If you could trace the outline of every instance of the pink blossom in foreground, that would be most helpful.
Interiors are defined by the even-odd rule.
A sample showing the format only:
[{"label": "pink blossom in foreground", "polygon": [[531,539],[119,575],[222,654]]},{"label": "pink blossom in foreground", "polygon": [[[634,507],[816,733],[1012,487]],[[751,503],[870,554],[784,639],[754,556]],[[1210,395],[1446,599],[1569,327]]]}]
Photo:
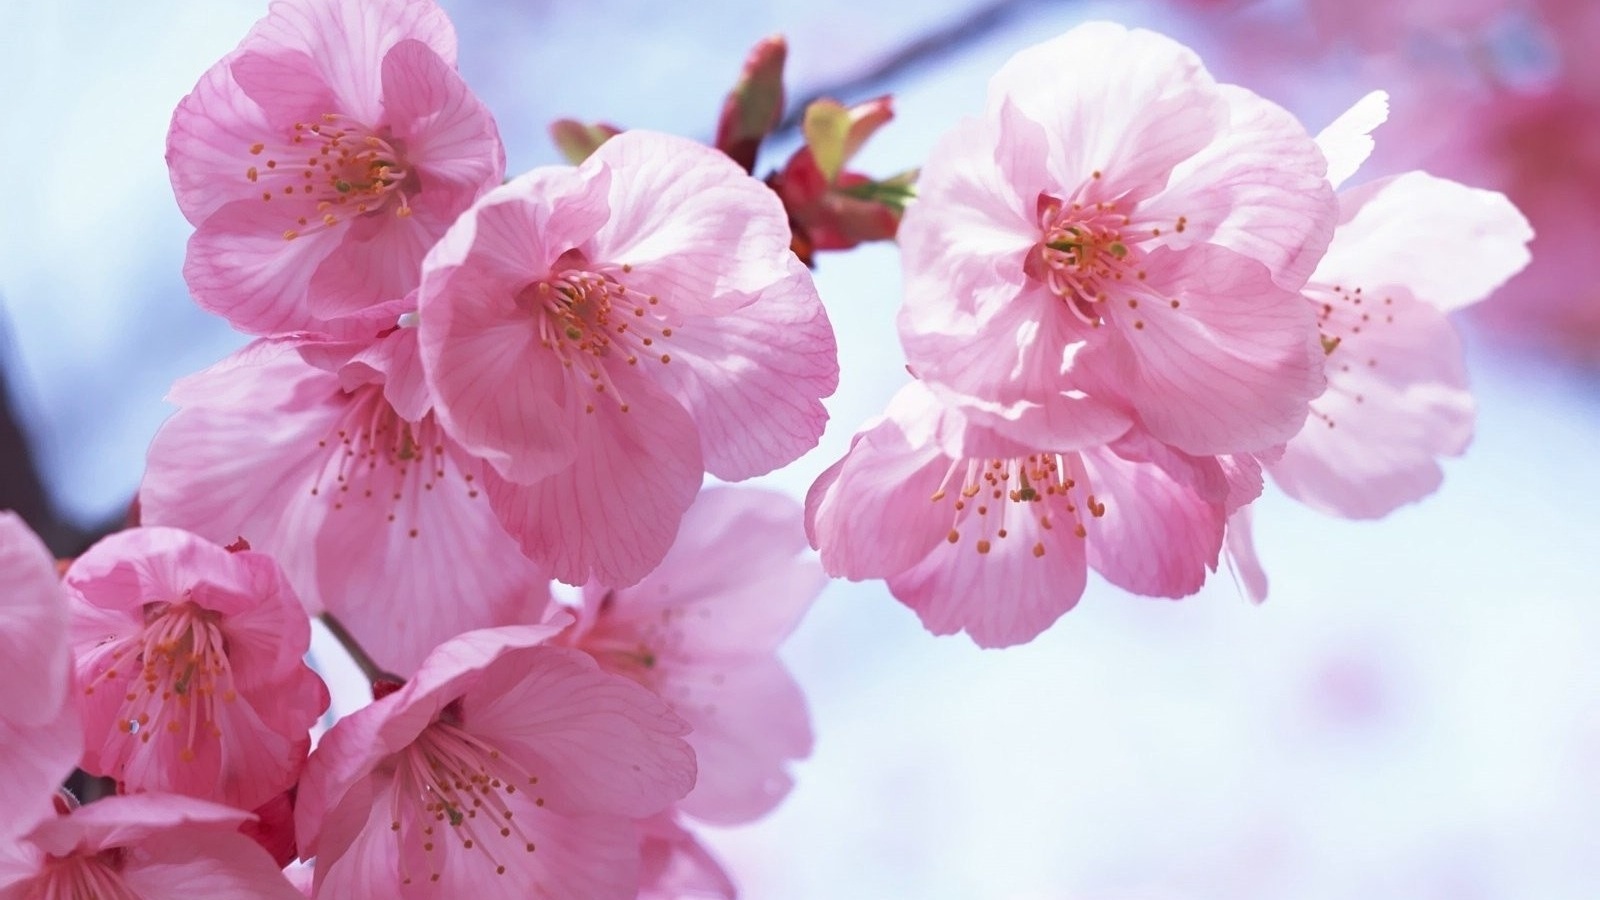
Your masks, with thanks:
[{"label": "pink blossom in foreground", "polygon": [[0,851],[0,900],[195,900],[199,898],[226,898],[242,900],[303,900],[266,852],[237,830],[249,814],[187,797],[159,794],[110,797],[41,822],[17,844]]},{"label": "pink blossom in foreground", "polygon": [[641,860],[640,887],[636,900],[684,900],[688,898],[715,898],[719,900],[734,900],[738,891],[720,864],[687,828],[672,816],[659,815],[640,821]]},{"label": "pink blossom in foreground", "polygon": [[418,284],[423,255],[461,211],[503,177],[504,156],[495,123],[454,70],[456,39],[446,15],[430,0],[277,0],[237,49],[208,71],[174,113],[166,153],[179,206],[197,230],[189,245],[184,275],[199,304],[243,330],[263,334],[305,329],[375,303],[403,297]]},{"label": "pink blossom in foreground", "polygon": [[327,688],[302,660],[310,641],[309,622],[273,559],[251,551],[232,552],[177,528],[149,527],[114,533],[76,558],[63,581],[73,610],[72,637],[86,740],[83,769],[114,778],[126,792],[163,791],[216,800],[248,811],[293,785],[309,750],[309,728],[330,703]]},{"label": "pink blossom in foreground", "polygon": [[828,573],[853,579],[884,578],[895,597],[914,610],[933,634],[965,632],[981,647],[1009,646],[1031,640],[1078,602],[1091,566],[1115,585],[1144,596],[1183,597],[1199,589],[1209,571],[1215,570],[1228,516],[1261,492],[1260,468],[1251,457],[1193,457],[1133,434],[1108,445],[1059,452],[1015,443],[946,406],[924,385],[915,381],[893,399],[885,416],[858,433],[845,457],[820,476],[807,497],[807,529]]},{"label": "pink blossom in foreground", "polygon": [[222,543],[242,535],[255,549],[274,554],[312,612],[332,612],[381,666],[405,676],[440,642],[466,631],[538,618],[548,599],[548,580],[498,524],[483,490],[484,465],[444,432],[430,408],[417,359],[416,329],[391,327],[384,334],[357,342],[333,343],[294,339],[257,342],[204,372],[179,380],[167,398],[181,408],[161,429],[152,445],[140,497],[145,522],[183,526]]},{"label": "pink blossom in foreground", "polygon": [[788,463],[816,444],[827,417],[821,401],[838,382],[834,337],[809,275],[789,251],[789,230],[778,198],[717,151],[666,135],[630,131],[609,140],[577,168],[539,168],[492,192],[464,215],[429,255],[419,299],[421,357],[441,423],[468,451],[485,459],[494,470],[487,484],[492,506],[529,555],[566,583],[634,584],[660,562],[706,471],[730,481],[746,478]]},{"label": "pink blossom in foreground", "polygon": [[67,640],[68,610],[56,574],[53,558],[37,536],[13,512],[0,512],[0,640],[0,812],[0,848],[52,812],[52,797],[77,764],[82,752],[82,730],[75,710],[70,704],[71,664]]},{"label": "pink blossom in foreground", "polygon": [[593,655],[604,669],[634,679],[667,701],[693,729],[686,739],[696,752],[700,775],[694,790],[676,808],[696,818],[721,825],[749,821],[768,813],[793,787],[788,762],[810,755],[812,736],[804,696],[776,653],[828,580],[808,550],[800,506],[785,496],[767,491],[724,487],[704,490],[685,516],[674,545],[658,567],[638,585],[618,590],[594,583],[585,589],[583,618],[563,640]]},{"label": "pink blossom in foreground", "polygon": [[[1349,518],[1377,518],[1435,491],[1443,477],[1436,458],[1461,454],[1472,436],[1475,413],[1459,342],[1445,314],[1480,301],[1528,263],[1529,225],[1505,197],[1415,171],[1340,191],[1341,220],[1332,243],[1303,293],[1317,312],[1327,363],[1328,390],[1311,403],[1311,417],[1282,453],[1266,465],[1275,483],[1297,500],[1325,512]],[[1381,95],[1372,95],[1320,136],[1339,179],[1355,169],[1372,145],[1363,133],[1381,120]],[[1362,124],[1346,127],[1352,117]]]},{"label": "pink blossom in foreground", "polygon": [[1303,423],[1306,402],[1324,386],[1311,313],[1295,296],[1328,244],[1337,210],[1318,148],[1290,114],[1241,88],[1215,83],[1191,51],[1157,34],[1093,22],[1014,56],[992,80],[985,116],[966,120],[938,144],[924,168],[900,230],[906,288],[899,329],[917,376],[995,406],[990,418],[1016,441],[1068,450],[1104,443],[1132,427],[1184,452],[1202,455],[1260,450],[1287,440]]},{"label": "pink blossom in foreground", "polygon": [[681,738],[687,727],[661,700],[627,679],[605,673],[585,653],[539,644],[568,624],[564,615],[550,624],[489,629],[462,635],[437,648],[405,686],[337,722],[317,746],[301,783],[296,813],[302,858],[316,857],[317,894],[327,897],[473,898],[491,900],[533,897],[632,900],[639,884],[639,841],[633,819],[657,814],[688,792],[695,779],[694,753]]}]

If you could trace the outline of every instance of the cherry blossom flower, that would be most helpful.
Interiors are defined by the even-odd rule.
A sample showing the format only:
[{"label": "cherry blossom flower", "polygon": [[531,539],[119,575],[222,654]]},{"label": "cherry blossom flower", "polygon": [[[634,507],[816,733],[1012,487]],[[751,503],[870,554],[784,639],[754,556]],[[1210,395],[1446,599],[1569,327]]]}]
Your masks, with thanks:
[{"label": "cherry blossom flower", "polygon": [[382,301],[404,297],[418,282],[422,257],[458,214],[503,177],[504,155],[494,121],[454,70],[456,39],[449,21],[432,0],[277,0],[236,50],[209,70],[173,114],[167,156],[180,209],[197,228],[189,246],[184,275],[199,304],[243,330],[261,334],[316,328],[319,323]]},{"label": "cherry blossom flower", "polygon": [[[1267,467],[1273,481],[1298,501],[1328,513],[1351,518],[1377,518],[1435,491],[1443,477],[1436,458],[1462,454],[1472,435],[1475,413],[1459,342],[1445,314],[1480,301],[1528,263],[1529,224],[1505,197],[1415,171],[1340,191],[1341,220],[1330,247],[1303,293],[1317,312],[1327,362],[1328,390],[1314,401],[1305,427]],[[1335,167],[1336,182],[1355,170],[1373,146],[1365,133],[1383,119],[1382,94],[1367,97],[1319,137]]]},{"label": "cherry blossom flower", "polygon": [[833,333],[808,274],[788,250],[789,230],[778,198],[720,153],[676,137],[630,131],[607,141],[578,168],[539,168],[497,189],[468,211],[429,255],[419,299],[421,359],[443,428],[495,470],[487,482],[491,505],[527,553],[560,580],[579,585],[593,577],[617,586],[636,582],[660,562],[706,471],[732,481],[767,472],[816,445],[827,416],[820,400],[837,386]]},{"label": "cherry blossom flower", "polygon": [[443,431],[431,409],[417,358],[416,329],[391,327],[381,335],[374,324],[364,340],[341,342],[283,339],[258,342],[206,371],[178,381],[168,398],[182,407],[154,438],[140,497],[144,521],[186,527],[221,543],[242,535],[254,549],[274,554],[311,612],[331,612],[381,666],[399,675],[408,675],[437,644],[466,631],[538,618],[548,599],[548,580],[499,525],[482,487],[486,467]]},{"label": "cherry blossom flower", "polygon": [[245,900],[301,900],[302,895],[288,882],[268,854],[237,830],[250,814],[193,798],[164,794],[110,797],[39,822],[18,844],[0,850],[0,900],[66,900],[73,897],[100,900],[223,897]]},{"label": "cherry blossom flower", "polygon": [[309,749],[309,728],[330,702],[325,685],[302,661],[310,640],[308,620],[271,557],[249,551],[232,552],[179,529],[148,527],[114,533],[76,558],[63,582],[73,610],[72,636],[87,746],[82,765],[89,772],[113,777],[125,791],[165,791],[216,800],[248,811],[293,785]]},{"label": "cherry blossom flower", "polygon": [[676,808],[716,825],[746,822],[768,813],[793,787],[786,763],[810,754],[812,739],[804,696],[775,653],[828,580],[808,551],[800,506],[783,495],[765,491],[725,487],[704,490],[684,518],[678,538],[660,565],[638,585],[618,590],[594,583],[586,587],[583,617],[563,641],[593,654],[603,669],[634,679],[664,699],[694,728],[686,739],[696,752],[700,775],[695,788]]},{"label": "cherry blossom flower", "polygon": [[933,634],[967,633],[980,647],[999,647],[1030,641],[1078,602],[1091,566],[1118,587],[1149,596],[1182,597],[1195,592],[1216,567],[1228,516],[1260,494],[1259,466],[1252,457],[1194,457],[1134,434],[1111,443],[1067,452],[1021,445],[968,418],[957,405],[944,405],[929,388],[915,381],[893,398],[884,417],[859,432],[846,456],[820,476],[807,497],[807,528],[828,573],[853,579],[884,578],[895,597],[914,610]]},{"label": "cherry blossom flower", "polygon": [[899,329],[917,376],[997,407],[988,418],[1018,442],[1067,450],[1103,443],[1132,426],[1188,454],[1211,455],[1261,450],[1287,440],[1304,421],[1306,402],[1323,387],[1312,316],[1295,298],[1330,239],[1336,206],[1324,178],[1325,162],[1313,141],[1287,112],[1239,87],[1215,83],[1190,51],[1162,36],[1094,22],[1015,55],[991,81],[987,114],[961,123],[931,153],[900,229],[906,288]]},{"label": "cherry blossom flower", "polygon": [[82,754],[82,729],[69,697],[72,675],[67,637],[68,613],[51,556],[37,536],[14,513],[0,511],[0,635],[0,810],[0,848],[51,813],[51,797],[71,772]]},{"label": "cherry blossom flower", "polygon": [[570,622],[564,614],[545,624],[472,631],[438,647],[406,685],[337,722],[317,746],[302,780],[295,814],[303,858],[317,857],[316,878],[320,897],[399,896],[414,898],[519,898],[531,896],[631,900],[638,888],[639,839],[633,820],[657,814],[689,791],[696,775],[693,751],[680,739],[687,726],[659,699],[630,680],[602,672],[590,657],[576,650],[538,645]]}]

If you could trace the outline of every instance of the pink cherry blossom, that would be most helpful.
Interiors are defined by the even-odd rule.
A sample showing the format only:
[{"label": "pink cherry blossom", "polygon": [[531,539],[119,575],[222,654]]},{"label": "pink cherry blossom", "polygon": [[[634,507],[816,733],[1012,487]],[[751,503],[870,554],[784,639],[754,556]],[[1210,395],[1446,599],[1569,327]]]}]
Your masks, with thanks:
[{"label": "pink cherry blossom", "polygon": [[149,527],[114,533],[75,559],[63,582],[73,609],[72,636],[87,746],[82,768],[114,778],[125,791],[165,791],[216,800],[248,810],[292,786],[309,750],[309,728],[330,702],[325,685],[301,660],[311,641],[308,620],[272,558],[251,551],[231,552],[177,528]]},{"label": "pink cherry blossom", "polygon": [[83,751],[82,729],[75,708],[70,704],[71,664],[67,640],[68,612],[51,555],[36,535],[14,513],[0,511],[0,603],[0,811],[0,848],[50,814],[52,797],[76,765]]},{"label": "pink cherry blossom", "polygon": [[[1415,171],[1340,192],[1341,220],[1332,243],[1303,293],[1317,311],[1327,362],[1328,390],[1314,401],[1305,427],[1267,467],[1275,483],[1298,501],[1333,515],[1373,519],[1435,491],[1443,477],[1436,458],[1462,454],[1472,435],[1475,413],[1459,342],[1445,314],[1481,300],[1528,263],[1531,229],[1506,197]],[[1351,116],[1375,126],[1371,97],[1318,138],[1347,175],[1372,146],[1356,129],[1342,125]]]},{"label": "pink cherry blossom", "polygon": [[900,232],[906,286],[899,330],[917,376],[1000,408],[993,423],[1021,442],[1067,450],[1103,443],[1132,426],[1186,453],[1209,455],[1259,450],[1286,441],[1303,423],[1306,403],[1323,385],[1311,314],[1294,298],[1329,241],[1336,212],[1321,153],[1293,116],[1242,88],[1214,83],[1191,51],[1157,34],[1093,22],[1018,54],[993,78],[985,116],[964,121],[935,147],[919,179],[919,198],[907,210]]},{"label": "pink cherry blossom", "polygon": [[689,791],[696,775],[693,751],[680,739],[687,727],[660,699],[627,679],[605,673],[585,653],[540,644],[570,622],[564,614],[546,624],[473,631],[440,645],[405,686],[337,722],[321,740],[301,782],[296,817],[303,858],[316,857],[317,894],[330,897],[478,898],[492,900],[535,896],[630,900],[638,889],[639,841],[632,819],[657,814]]},{"label": "pink cherry blossom", "polygon": [[0,900],[154,900],[158,898],[238,898],[242,900],[301,900],[302,895],[290,885],[268,854],[237,830],[249,814],[187,797],[163,794],[142,794],[107,798],[39,823],[17,845],[0,854]]},{"label": "pink cherry blossom", "polygon": [[860,431],[847,454],[814,483],[807,500],[807,528],[828,573],[853,579],[886,578],[893,593],[936,635],[964,631],[981,647],[999,647],[1030,641],[1078,602],[1091,566],[1114,584],[1139,594],[1177,598],[1193,593],[1216,567],[1228,515],[1260,494],[1260,468],[1251,457],[1194,457],[1134,434],[1112,443],[1065,452],[1020,445],[969,419],[958,407],[942,405],[936,394],[915,381],[893,399],[885,417]]},{"label": "pink cherry blossom", "polygon": [[720,864],[684,825],[672,816],[662,814],[639,822],[641,849],[640,889],[636,900],[684,900],[688,898],[716,898],[720,900],[734,900],[738,891]]},{"label": "pink cherry blossom", "polygon": [[237,48],[204,75],[174,113],[166,153],[179,206],[197,230],[190,243],[184,274],[197,301],[243,330],[261,334],[316,328],[322,321],[405,295],[417,285],[423,255],[461,211],[503,177],[504,155],[494,121],[454,70],[456,37],[446,15],[430,0],[278,0]]},{"label": "pink cherry blossom", "polygon": [[663,556],[706,471],[732,481],[767,472],[815,446],[827,416],[820,402],[837,384],[833,333],[807,272],[788,250],[790,232],[778,198],[719,152],[667,135],[628,131],[606,142],[578,168],[537,169],[490,193],[461,218],[428,257],[419,301],[421,358],[441,423],[466,449],[490,462],[490,503],[527,553],[563,581],[580,584],[594,577],[617,586],[639,581]]},{"label": "pink cherry blossom", "polygon": [[684,518],[677,540],[659,566],[636,586],[616,590],[594,583],[586,588],[583,619],[564,640],[596,657],[603,669],[633,678],[669,702],[693,729],[687,739],[696,752],[700,774],[696,787],[677,807],[697,818],[722,825],[749,821],[768,813],[794,784],[786,764],[809,755],[813,741],[803,694],[775,653],[828,580],[808,550],[800,506],[781,493],[725,487],[704,490]]},{"label": "pink cherry blossom", "polygon": [[548,579],[505,532],[491,511],[483,484],[486,467],[443,431],[431,410],[417,357],[416,329],[393,327],[368,329],[365,340],[340,342],[287,339],[260,341],[208,370],[178,381],[168,398],[182,407],[162,428],[152,445],[140,497],[145,522],[183,526],[222,543],[242,535],[254,548],[277,557],[303,600],[313,612],[331,612],[381,666],[408,675],[436,645],[461,632],[537,618],[548,599]]}]

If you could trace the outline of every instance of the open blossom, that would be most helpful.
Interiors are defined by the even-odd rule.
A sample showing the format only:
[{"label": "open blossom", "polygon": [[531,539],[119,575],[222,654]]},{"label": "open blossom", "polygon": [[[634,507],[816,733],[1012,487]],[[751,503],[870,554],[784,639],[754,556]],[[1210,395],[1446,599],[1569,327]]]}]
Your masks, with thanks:
[{"label": "open blossom", "polygon": [[13,512],[0,512],[0,634],[0,812],[0,848],[50,813],[54,793],[76,766],[82,751],[82,729],[69,697],[72,674],[67,638],[68,614],[51,555],[36,535]]},{"label": "open blossom", "polygon": [[895,597],[914,610],[933,634],[965,632],[981,647],[1007,646],[1031,640],[1078,602],[1091,566],[1118,587],[1149,596],[1182,597],[1197,591],[1218,560],[1228,516],[1260,494],[1260,468],[1251,457],[1194,457],[1134,434],[1108,444],[1068,451],[1019,444],[968,418],[959,406],[947,405],[921,382],[912,382],[893,399],[884,417],[860,431],[846,456],[819,477],[807,499],[807,528],[828,573],[853,579],[884,578]]},{"label": "open blossom", "polygon": [[237,830],[250,814],[205,801],[164,794],[110,797],[41,821],[17,843],[0,850],[0,900],[187,900],[191,898],[237,898],[241,900],[303,900],[265,851]]},{"label": "open blossom", "polygon": [[697,818],[722,825],[750,821],[770,811],[793,787],[787,764],[811,753],[812,738],[804,696],[776,653],[828,580],[808,550],[799,505],[787,497],[767,491],[724,487],[704,490],[686,515],[676,541],[659,567],[636,586],[616,590],[594,583],[585,588],[583,615],[563,640],[592,654],[604,669],[635,679],[669,702],[693,729],[687,739],[696,752],[700,774],[695,788],[676,808]]},{"label": "open blossom", "polygon": [[293,784],[310,748],[309,728],[330,702],[325,685],[301,660],[310,642],[309,622],[271,557],[250,551],[232,552],[179,529],[151,527],[120,532],[103,539],[74,561],[63,582],[73,611],[72,636],[86,739],[83,769],[114,778],[125,791],[165,791],[212,799],[247,810],[266,802]]},{"label": "open blossom", "polygon": [[1307,401],[1323,387],[1311,311],[1295,298],[1331,236],[1336,209],[1319,149],[1289,113],[1243,89],[1215,83],[1190,51],[1160,35],[1094,22],[1016,55],[992,80],[986,114],[959,124],[931,153],[900,229],[906,288],[899,329],[913,370],[922,378],[997,407],[989,417],[1016,440],[1066,449],[1099,444],[1132,427],[1187,453],[1206,455],[1260,450],[1285,441],[1302,423]]},{"label": "open blossom", "polygon": [[145,522],[182,526],[222,543],[242,535],[255,549],[274,554],[310,611],[332,613],[382,667],[402,675],[411,673],[437,644],[466,631],[537,618],[548,600],[548,579],[504,531],[489,506],[483,483],[486,466],[444,432],[431,409],[417,358],[416,329],[394,328],[392,314],[384,331],[373,325],[363,341],[334,342],[287,338],[257,342],[208,370],[178,381],[168,398],[182,407],[161,429],[152,444],[140,498]]},{"label": "open blossom", "polygon": [[607,141],[578,168],[539,168],[490,193],[461,218],[427,258],[419,302],[421,356],[441,424],[464,448],[489,462],[488,494],[494,509],[528,554],[563,581],[579,585],[593,577],[614,585],[635,583],[661,560],[706,471],[730,481],[757,475],[793,460],[816,443],[827,417],[819,399],[834,391],[838,374],[833,334],[808,273],[789,251],[789,230],[778,198],[722,154],[680,138],[629,131]]},{"label": "open blossom", "polygon": [[179,206],[197,229],[189,245],[184,277],[198,302],[243,330],[261,334],[306,329],[378,302],[403,297],[418,284],[422,257],[458,214],[503,177],[504,155],[494,121],[454,70],[456,39],[449,21],[432,0],[277,0],[236,49],[206,73],[173,114],[167,157]]},{"label": "open blossom", "polygon": [[303,859],[315,858],[319,897],[479,898],[489,900],[533,897],[632,900],[638,887],[639,839],[633,820],[659,813],[690,790],[695,778],[694,752],[680,739],[687,727],[660,699],[627,679],[603,672],[587,655],[575,650],[540,645],[569,622],[565,615],[550,623],[474,631],[441,645],[404,686],[334,724],[314,752],[301,784],[296,815]]},{"label": "open blossom", "polygon": [[[1267,472],[1291,497],[1325,512],[1351,518],[1376,518],[1434,491],[1443,477],[1436,458],[1461,454],[1472,436],[1475,411],[1458,340],[1445,314],[1482,300],[1528,263],[1529,224],[1505,197],[1415,171],[1340,191],[1341,218],[1332,243],[1303,292],[1316,311],[1327,361],[1327,391],[1311,403],[1312,415],[1279,457],[1267,461]],[[1375,93],[1318,137],[1334,166],[1335,184],[1355,170],[1372,146],[1365,134],[1383,118],[1383,96]]]}]

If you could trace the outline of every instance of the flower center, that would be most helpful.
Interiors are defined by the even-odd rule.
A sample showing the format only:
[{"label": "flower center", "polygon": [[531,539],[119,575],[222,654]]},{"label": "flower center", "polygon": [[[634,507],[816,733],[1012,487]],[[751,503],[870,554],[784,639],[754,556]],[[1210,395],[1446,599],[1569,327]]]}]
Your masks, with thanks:
[{"label": "flower center", "polygon": [[[146,626],[137,637],[124,639],[110,653],[110,664],[83,689],[90,695],[102,684],[126,691],[117,728],[143,746],[162,733],[182,743],[177,754],[184,763],[195,760],[197,743],[222,736],[216,723],[221,717],[221,706],[237,699],[225,637],[220,626],[220,614],[185,601],[174,603],[156,601],[145,605]],[[131,671],[125,673],[121,667],[127,657]]]},{"label": "flower center", "polygon": [[1141,280],[1144,276],[1138,265],[1142,255],[1123,234],[1131,218],[1119,210],[1119,201],[1113,200],[1086,205],[1079,202],[1068,203],[1042,192],[1037,199],[1037,213],[1041,234],[1040,240],[1029,252],[1024,264],[1026,274],[1044,285],[1064,302],[1070,312],[1082,323],[1098,327],[1101,323],[1100,305],[1105,303],[1114,283],[1128,279]]},{"label": "flower center", "polygon": [[[517,854],[536,853],[536,846],[506,801],[520,789],[536,787],[539,780],[486,742],[443,718],[430,725],[396,758],[394,802],[391,829],[404,834],[400,840],[418,845],[431,869],[430,880],[438,881],[443,852],[439,841],[454,841],[462,850],[480,852],[497,874],[506,874],[506,862]],[[408,865],[417,855],[403,851],[400,855],[402,881],[408,884],[414,879]],[[545,801],[539,796],[534,803],[542,807]]]},{"label": "flower center", "polygon": [[26,895],[41,900],[140,900],[140,896],[130,888],[119,874],[122,853],[119,847],[91,855],[74,854],[64,857],[49,856],[40,875],[34,883],[32,892]]},{"label": "flower center", "polygon": [[473,473],[462,473],[446,451],[444,434],[431,411],[418,422],[405,421],[385,398],[380,385],[361,385],[348,395],[349,406],[336,432],[317,441],[318,449],[333,451],[313,480],[310,493],[327,498],[335,512],[356,504],[384,504],[387,521],[405,529],[411,539],[419,536],[418,522],[426,517],[420,514],[426,496],[458,474],[470,499],[480,496]]},{"label": "flower center", "polygon": [[953,461],[937,491],[929,498],[936,504],[951,500],[952,524],[946,539],[954,545],[969,537],[980,555],[990,553],[996,541],[1003,540],[1019,529],[1037,539],[1031,551],[1035,557],[1045,556],[1046,547],[1039,535],[1069,522],[1076,537],[1086,538],[1085,513],[1097,519],[1106,513],[1106,506],[1086,490],[1087,476],[1078,454],[1037,453],[1017,459],[969,459]]},{"label": "flower center", "polygon": [[262,158],[261,164],[247,167],[245,179],[262,188],[261,201],[283,207],[289,224],[282,234],[285,240],[332,227],[354,217],[371,214],[392,207],[396,216],[406,217],[412,213],[407,194],[418,191],[418,176],[409,170],[398,142],[342,114],[327,113],[314,123],[296,122],[287,136],[271,145],[257,142],[250,147],[250,154]]},{"label": "flower center", "polygon": [[[608,367],[619,364],[636,367],[642,359],[668,364],[672,358],[659,344],[675,333],[659,306],[659,298],[628,287],[620,278],[632,271],[631,265],[601,266],[589,264],[578,250],[569,250],[558,259],[551,275],[522,289],[516,299],[518,306],[536,318],[540,344],[554,353],[566,368],[583,372],[596,394],[611,396],[623,413],[629,410],[627,398],[622,395]],[[585,412],[594,413],[595,406],[589,401]]]}]

